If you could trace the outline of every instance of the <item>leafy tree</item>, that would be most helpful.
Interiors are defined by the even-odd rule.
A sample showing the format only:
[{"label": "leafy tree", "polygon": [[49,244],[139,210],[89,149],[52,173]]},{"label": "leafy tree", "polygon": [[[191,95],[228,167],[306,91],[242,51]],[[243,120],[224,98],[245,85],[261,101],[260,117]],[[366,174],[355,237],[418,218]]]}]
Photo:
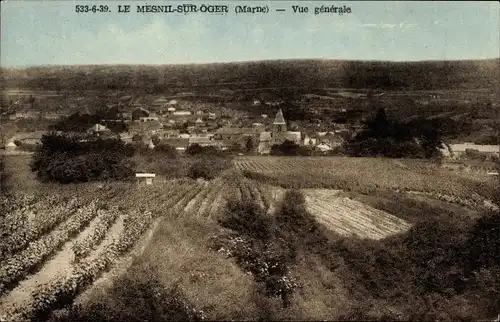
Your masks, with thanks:
[{"label": "leafy tree", "polygon": [[246,150],[247,152],[251,152],[254,151],[255,147],[255,145],[252,137],[247,137],[246,142]]},{"label": "leafy tree", "polygon": [[175,158],[179,157],[179,154],[177,150],[173,147],[167,144],[161,143],[159,143],[159,144],[155,146],[155,151],[159,152],[160,154],[171,158]]},{"label": "leafy tree", "polygon": [[375,117],[372,121],[368,122],[368,127],[373,137],[380,138],[384,138],[388,136],[389,136],[390,129],[390,125],[388,120],[387,119],[386,113],[384,108],[380,108],[377,112]]},{"label": "leafy tree", "polygon": [[191,164],[191,165],[188,170],[188,177],[195,179],[201,178],[203,179],[210,180],[214,178],[215,177],[215,173],[214,169],[210,167],[210,165],[202,160],[198,160]]},{"label": "leafy tree", "polygon": [[395,158],[407,157],[420,158],[434,158],[440,156],[439,152],[442,142],[441,138],[442,134],[442,122],[435,120],[419,119],[418,121],[400,122],[393,120],[388,120],[384,109],[380,108],[374,118],[365,122],[363,130],[345,143],[345,149],[351,156],[383,156]]},{"label": "leafy tree", "polygon": [[64,134],[50,133],[43,136],[41,140],[41,146],[34,154],[31,163],[31,170],[36,173],[37,177],[43,181],[54,181],[62,183],[83,182],[106,179],[127,179],[133,175],[133,165],[129,159],[134,153],[134,148],[124,144],[121,140],[115,139],[103,139],[88,135],[72,135]]},{"label": "leafy tree", "polygon": [[198,155],[204,152],[204,150],[202,146],[196,143],[188,146],[185,151],[185,154],[191,156]]},{"label": "leafy tree", "polygon": [[300,156],[298,155],[304,156],[312,154],[309,148],[300,146],[292,141],[286,139],[283,143],[274,145],[271,148],[270,154],[273,155]]},{"label": "leafy tree", "polygon": [[158,135],[153,135],[151,138],[153,144],[156,146],[161,142],[161,140]]},{"label": "leafy tree", "polygon": [[419,130],[422,140],[422,147],[426,158],[431,158],[436,156],[441,145],[442,140],[441,139],[440,127],[440,123],[438,119],[434,119],[429,122],[426,122],[422,124]]}]

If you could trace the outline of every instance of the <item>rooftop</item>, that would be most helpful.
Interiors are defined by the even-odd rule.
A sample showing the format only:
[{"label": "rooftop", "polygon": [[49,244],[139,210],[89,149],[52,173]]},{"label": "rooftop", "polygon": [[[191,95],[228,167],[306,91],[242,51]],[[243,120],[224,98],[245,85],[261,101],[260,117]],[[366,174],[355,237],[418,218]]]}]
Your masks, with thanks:
[{"label": "rooftop", "polygon": [[281,109],[280,108],[277,114],[273,123],[274,124],[286,124],[285,120],[284,119],[283,114]]},{"label": "rooftop", "polygon": [[258,128],[242,128],[228,127],[224,127],[216,130],[216,133],[219,134],[258,134],[263,131],[262,130]]}]

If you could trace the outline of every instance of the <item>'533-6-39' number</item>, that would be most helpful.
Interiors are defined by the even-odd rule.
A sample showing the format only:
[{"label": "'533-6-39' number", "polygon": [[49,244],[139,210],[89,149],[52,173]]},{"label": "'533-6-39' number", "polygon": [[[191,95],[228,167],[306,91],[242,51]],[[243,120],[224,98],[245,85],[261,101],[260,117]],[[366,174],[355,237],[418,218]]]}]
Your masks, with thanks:
[{"label": "'533-6-39' number", "polygon": [[106,5],[76,5],[75,7],[76,13],[89,13],[106,12],[110,12],[110,10],[108,6]]}]

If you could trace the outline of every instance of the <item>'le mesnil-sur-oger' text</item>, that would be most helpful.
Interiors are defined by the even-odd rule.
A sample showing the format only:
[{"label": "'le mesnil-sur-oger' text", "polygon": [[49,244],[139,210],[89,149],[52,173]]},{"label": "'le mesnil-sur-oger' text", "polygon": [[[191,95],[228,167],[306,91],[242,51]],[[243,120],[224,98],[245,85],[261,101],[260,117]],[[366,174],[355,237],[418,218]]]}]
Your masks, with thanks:
[{"label": "'le mesnil-sur-oger' text", "polygon": [[258,6],[219,4],[190,4],[168,5],[151,5],[147,4],[143,5],[116,5],[116,7],[107,5],[95,5],[79,4],[75,6],[75,13],[106,13],[115,12],[123,14],[132,13],[137,13],[141,14],[152,13],[177,14],[203,13],[212,14],[226,14],[233,12],[236,14],[267,14],[273,12],[290,12],[296,14],[312,14],[316,15],[323,14],[332,14],[343,15],[352,13],[351,7],[347,6],[324,5],[311,7],[302,5],[280,6],[278,4],[276,8],[269,8],[269,6]]}]

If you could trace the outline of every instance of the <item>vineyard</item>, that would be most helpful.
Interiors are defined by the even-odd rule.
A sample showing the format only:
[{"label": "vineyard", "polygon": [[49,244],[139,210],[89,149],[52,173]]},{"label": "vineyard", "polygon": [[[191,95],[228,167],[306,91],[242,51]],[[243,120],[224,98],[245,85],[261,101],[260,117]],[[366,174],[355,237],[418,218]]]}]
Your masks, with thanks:
[{"label": "vineyard", "polygon": [[408,230],[411,224],[391,214],[346,197],[345,191],[355,191],[367,194],[374,189],[392,189],[410,194],[431,195],[447,202],[473,207],[483,201],[484,196],[473,192],[477,182],[473,179],[454,176],[447,172],[420,165],[397,163],[390,160],[342,158],[246,158],[236,159],[234,169],[211,181],[196,181],[189,179],[158,181],[152,186],[143,186],[132,183],[98,183],[59,187],[51,186],[51,193],[17,193],[1,201],[1,207],[4,211],[0,228],[4,232],[0,246],[0,318],[7,320],[28,320],[41,317],[68,304],[100,283],[137,245],[145,243],[160,220],[183,216],[199,222],[215,220],[229,198],[254,201],[270,214],[274,213],[287,188],[300,188],[304,194],[308,211],[323,225],[342,236],[379,239]]},{"label": "vineyard", "polygon": [[286,157],[242,157],[234,161],[235,167],[244,172],[246,177],[277,186],[300,189],[307,188],[325,188],[356,192],[368,195],[378,190],[389,190],[399,192],[405,192],[422,193],[443,200],[471,207],[481,206],[490,200],[495,192],[493,180],[485,175],[474,173],[467,174],[456,172],[418,160],[406,160],[402,161],[380,158],[317,157],[304,157],[300,158]]},{"label": "vineyard", "polygon": [[257,201],[261,207],[268,209],[273,202],[270,192],[247,179],[229,180],[226,176],[207,182],[198,182],[191,180],[175,180],[157,184],[151,187],[139,186],[135,184],[117,183],[110,185],[91,184],[81,187],[77,195],[75,189],[69,193],[61,190],[59,194],[46,198],[41,195],[18,194],[2,201],[6,213],[2,223],[4,229],[7,233],[0,246],[0,317],[10,320],[29,319],[62,307],[69,298],[74,298],[97,280],[134,247],[143,234],[159,220],[183,215],[212,220],[220,211],[228,198],[249,198]]},{"label": "vineyard", "polygon": [[[6,214],[2,222],[3,230],[7,233],[0,246],[1,257],[0,272],[0,316],[7,320],[29,319],[40,315],[64,305],[63,300],[74,297],[96,280],[136,244],[145,231],[159,218],[179,215],[199,203],[203,203],[199,214],[209,216],[220,208],[221,204],[216,204],[217,189],[221,189],[224,185],[216,181],[207,186],[191,181],[183,181],[169,182],[168,186],[159,186],[152,189],[131,185],[95,187],[93,192],[88,189],[78,197],[58,196],[46,198],[31,196],[17,195],[3,201]],[[211,200],[205,200],[207,196],[211,196]]]}]

